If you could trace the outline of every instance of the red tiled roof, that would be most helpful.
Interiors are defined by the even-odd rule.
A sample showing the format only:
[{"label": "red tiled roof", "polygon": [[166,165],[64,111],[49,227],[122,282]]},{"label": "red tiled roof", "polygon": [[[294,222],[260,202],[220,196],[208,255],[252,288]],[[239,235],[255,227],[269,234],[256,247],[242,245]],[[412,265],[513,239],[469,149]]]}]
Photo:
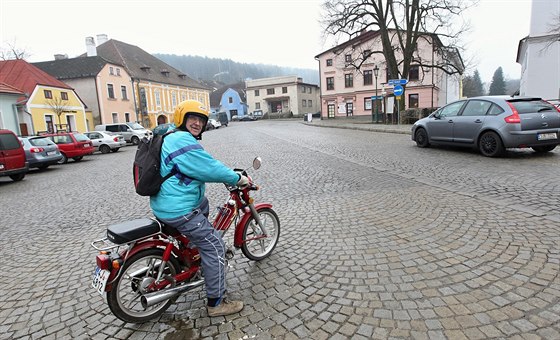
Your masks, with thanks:
[{"label": "red tiled roof", "polygon": [[18,89],[3,82],[0,82],[0,93],[6,93],[13,94],[22,95],[24,94],[23,91]]},{"label": "red tiled roof", "polygon": [[69,89],[73,88],[36,67],[23,60],[7,60],[5,61],[0,61],[0,82],[4,83],[21,90],[25,93],[31,94],[37,85],[43,85]]}]

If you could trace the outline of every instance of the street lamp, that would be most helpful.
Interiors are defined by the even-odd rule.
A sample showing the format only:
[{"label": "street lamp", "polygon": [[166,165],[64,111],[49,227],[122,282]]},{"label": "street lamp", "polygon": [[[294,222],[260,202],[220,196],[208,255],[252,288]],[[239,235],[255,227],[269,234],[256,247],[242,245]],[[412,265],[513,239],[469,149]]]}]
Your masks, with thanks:
[{"label": "street lamp", "polygon": [[373,70],[375,78],[375,87],[376,85],[375,92],[375,111],[376,123],[379,121],[378,116],[378,112],[377,97],[377,93],[378,89],[377,85],[377,81],[379,70],[379,68],[376,64]]}]

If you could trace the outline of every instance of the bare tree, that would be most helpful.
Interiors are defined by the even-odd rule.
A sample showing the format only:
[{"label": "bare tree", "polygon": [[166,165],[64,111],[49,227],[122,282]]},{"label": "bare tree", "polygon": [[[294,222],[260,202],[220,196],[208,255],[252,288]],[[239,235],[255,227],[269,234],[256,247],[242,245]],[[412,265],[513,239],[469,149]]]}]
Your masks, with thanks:
[{"label": "bare tree", "polygon": [[[351,39],[357,37],[365,31],[372,31],[380,37],[382,50],[366,46],[358,58],[351,61],[351,65],[358,71],[369,55],[374,54],[383,54],[389,77],[394,78],[407,77],[412,65],[418,65],[421,71],[432,69],[439,69],[448,74],[461,74],[464,70],[464,63],[460,58],[460,51],[464,49],[458,44],[460,35],[468,30],[468,25],[463,23],[457,27],[457,23],[461,16],[462,11],[477,3],[478,1],[448,0],[326,0],[323,4],[327,19],[323,20],[326,35],[331,35],[338,39]],[[417,47],[420,39],[425,39],[432,47],[433,52],[439,54],[441,58],[436,59],[422,57],[418,52]],[[340,53],[348,53],[344,51],[336,51]],[[347,63],[345,67],[351,66]]]},{"label": "bare tree", "polygon": [[63,130],[66,125],[62,123],[62,117],[65,113],[70,112],[68,107],[65,105],[65,101],[61,99],[63,98],[58,97],[56,98],[50,99],[46,101],[47,104],[52,111],[57,115],[58,119],[57,129],[62,130]]},{"label": "bare tree", "polygon": [[16,47],[16,45],[15,41],[12,43],[6,43],[7,46],[5,47],[0,48],[0,59],[5,61],[6,60],[12,60],[27,59],[30,55],[23,49]]}]

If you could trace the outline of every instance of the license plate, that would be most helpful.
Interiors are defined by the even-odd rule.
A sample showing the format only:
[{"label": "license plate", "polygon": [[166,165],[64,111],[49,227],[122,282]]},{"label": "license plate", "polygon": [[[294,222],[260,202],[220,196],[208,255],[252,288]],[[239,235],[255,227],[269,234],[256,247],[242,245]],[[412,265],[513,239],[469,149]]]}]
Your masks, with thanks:
[{"label": "license plate", "polygon": [[105,289],[110,273],[108,270],[102,270],[98,267],[97,266],[93,275],[92,287],[100,294],[103,296],[105,293]]},{"label": "license plate", "polygon": [[55,151],[50,151],[46,152],[46,155],[51,156],[49,155],[53,155],[57,152]]},{"label": "license plate", "polygon": [[542,134],[537,134],[537,139],[540,140],[548,140],[557,139],[557,133],[540,133]]}]

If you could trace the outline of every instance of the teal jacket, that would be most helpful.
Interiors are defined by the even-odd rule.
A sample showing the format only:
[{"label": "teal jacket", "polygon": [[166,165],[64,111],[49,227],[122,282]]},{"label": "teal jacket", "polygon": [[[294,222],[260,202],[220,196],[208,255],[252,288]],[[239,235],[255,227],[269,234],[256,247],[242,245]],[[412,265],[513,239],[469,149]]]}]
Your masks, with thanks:
[{"label": "teal jacket", "polygon": [[186,215],[200,205],[205,194],[205,182],[226,183],[230,185],[235,185],[241,177],[235,172],[221,163],[204,150],[201,144],[188,132],[179,130],[166,136],[162,145],[161,158],[161,167],[160,172],[163,177],[174,169],[178,172],[163,183],[158,194],[150,197],[150,206],[156,218],[170,219]]}]

